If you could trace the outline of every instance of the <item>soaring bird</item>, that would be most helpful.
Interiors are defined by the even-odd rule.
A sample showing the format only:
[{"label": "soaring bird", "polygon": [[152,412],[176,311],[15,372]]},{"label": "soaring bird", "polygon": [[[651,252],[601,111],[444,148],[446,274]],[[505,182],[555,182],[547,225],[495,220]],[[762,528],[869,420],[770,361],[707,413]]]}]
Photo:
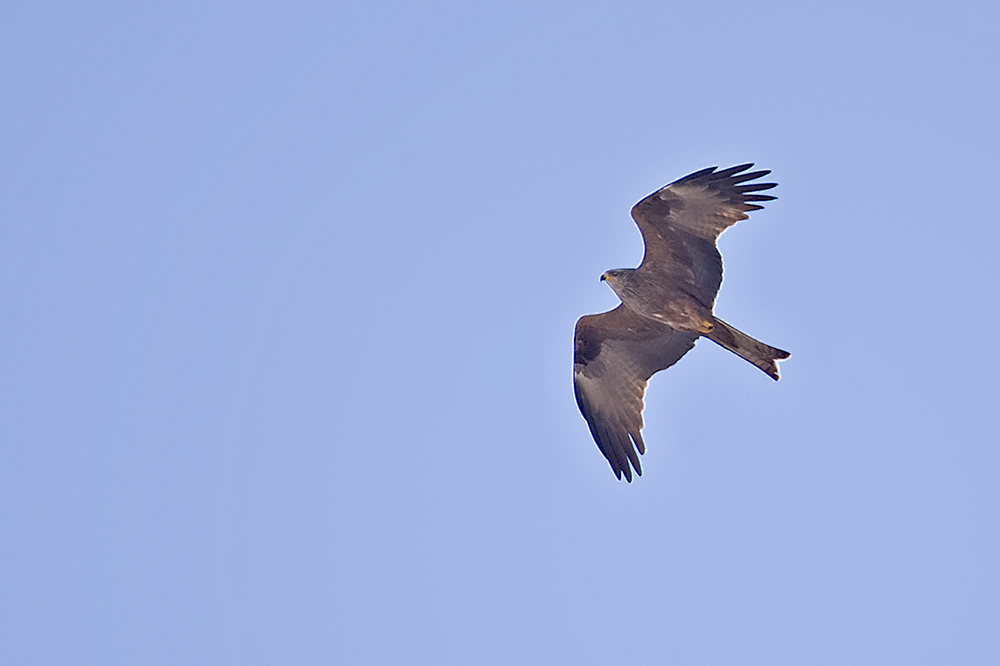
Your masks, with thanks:
[{"label": "soaring bird", "polygon": [[610,312],[580,317],[575,327],[574,385],[577,402],[597,444],[619,480],[642,474],[638,453],[646,453],[641,433],[644,391],[651,375],[676,363],[702,335],[750,362],[778,381],[777,361],[789,357],[789,353],[755,340],[715,316],[712,309],[723,277],[721,256],[715,243],[723,231],[763,206],[756,204],[776,197],[757,193],[775,187],[776,183],[753,182],[771,172],[766,170],[748,172],[753,163],[720,170],[712,166],[676,180],[638,202],[630,212],[642,235],[646,249],[639,268],[608,270],[600,276],[623,302]]}]

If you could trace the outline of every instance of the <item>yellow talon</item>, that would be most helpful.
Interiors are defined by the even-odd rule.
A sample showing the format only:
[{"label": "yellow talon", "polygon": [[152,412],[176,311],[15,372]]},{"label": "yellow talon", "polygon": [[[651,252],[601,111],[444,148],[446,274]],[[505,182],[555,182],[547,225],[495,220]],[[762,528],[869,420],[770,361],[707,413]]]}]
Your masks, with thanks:
[{"label": "yellow talon", "polygon": [[701,325],[700,333],[705,334],[711,332],[714,328],[714,324],[708,320],[704,320]]}]

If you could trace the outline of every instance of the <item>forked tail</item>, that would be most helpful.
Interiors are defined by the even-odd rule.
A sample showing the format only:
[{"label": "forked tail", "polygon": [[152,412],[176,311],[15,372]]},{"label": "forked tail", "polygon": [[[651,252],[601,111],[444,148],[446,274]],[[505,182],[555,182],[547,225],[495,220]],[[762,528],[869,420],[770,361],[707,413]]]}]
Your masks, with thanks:
[{"label": "forked tail", "polygon": [[743,358],[758,367],[775,380],[779,379],[778,365],[776,361],[788,358],[790,354],[784,351],[765,344],[741,332],[718,318],[714,318],[714,330],[704,335],[714,342]]}]

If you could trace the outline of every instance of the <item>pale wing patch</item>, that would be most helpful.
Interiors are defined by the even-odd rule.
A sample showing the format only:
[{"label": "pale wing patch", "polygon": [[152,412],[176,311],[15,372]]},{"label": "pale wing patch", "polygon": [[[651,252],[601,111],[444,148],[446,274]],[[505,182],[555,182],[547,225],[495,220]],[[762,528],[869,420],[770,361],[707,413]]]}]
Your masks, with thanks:
[{"label": "pale wing patch", "polygon": [[718,191],[713,191],[707,186],[695,184],[681,184],[664,187],[659,194],[660,199],[671,203],[671,209],[668,217],[672,223],[694,235],[713,240],[726,229],[740,220],[747,219],[748,215],[735,204],[727,203]]}]

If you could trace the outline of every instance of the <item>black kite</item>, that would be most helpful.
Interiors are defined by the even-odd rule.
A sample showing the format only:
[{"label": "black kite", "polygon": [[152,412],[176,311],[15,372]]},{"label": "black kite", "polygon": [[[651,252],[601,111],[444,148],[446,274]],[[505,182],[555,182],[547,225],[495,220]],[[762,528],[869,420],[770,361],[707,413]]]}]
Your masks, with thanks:
[{"label": "black kite", "polygon": [[748,183],[770,173],[766,171],[745,172],[754,165],[745,164],[718,171],[716,166],[692,173],[647,196],[633,207],[631,213],[643,236],[646,251],[639,268],[609,270],[601,276],[623,301],[614,311],[581,317],[575,328],[574,384],[577,402],[600,449],[620,480],[623,474],[630,483],[633,470],[641,476],[638,453],[646,452],[641,435],[644,390],[651,375],[676,363],[702,335],[756,365],[775,380],[779,378],[777,362],[790,354],[755,340],[715,317],[712,310],[723,276],[721,256],[715,242],[725,229],[748,216],[746,212],[763,208],[756,204],[776,197],[757,193],[775,187],[775,183]]}]

